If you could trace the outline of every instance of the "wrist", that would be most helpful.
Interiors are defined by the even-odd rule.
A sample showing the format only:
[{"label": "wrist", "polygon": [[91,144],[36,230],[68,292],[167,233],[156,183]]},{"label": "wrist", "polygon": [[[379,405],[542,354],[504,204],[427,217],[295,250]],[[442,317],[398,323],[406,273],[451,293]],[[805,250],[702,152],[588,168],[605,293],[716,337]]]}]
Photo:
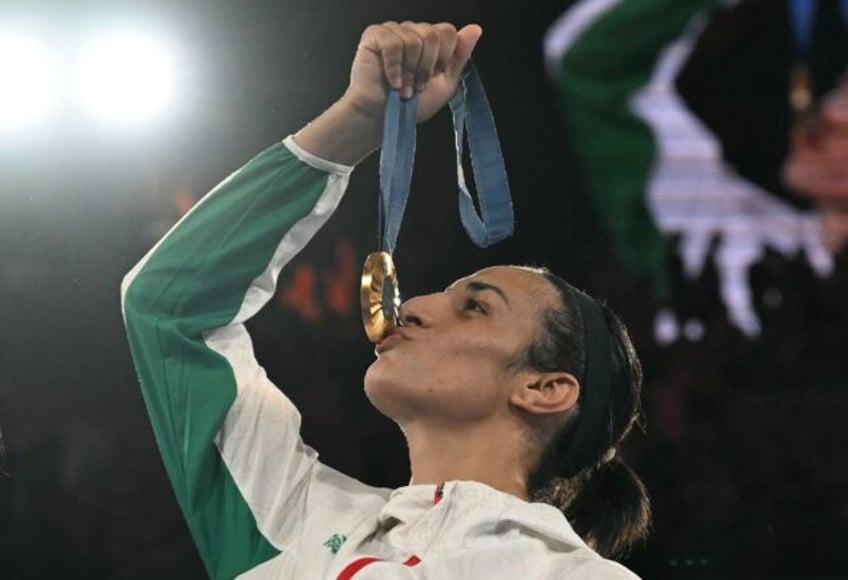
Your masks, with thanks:
[{"label": "wrist", "polygon": [[298,145],[310,153],[329,161],[345,165],[355,165],[380,146],[382,139],[382,116],[375,116],[356,104],[356,101],[346,94],[323,113],[296,134],[294,138]]},{"label": "wrist", "polygon": [[348,120],[351,126],[355,128],[358,138],[372,150],[379,148],[382,142],[384,114],[383,105],[376,107],[365,105],[348,90],[331,108],[337,108],[339,116]]}]

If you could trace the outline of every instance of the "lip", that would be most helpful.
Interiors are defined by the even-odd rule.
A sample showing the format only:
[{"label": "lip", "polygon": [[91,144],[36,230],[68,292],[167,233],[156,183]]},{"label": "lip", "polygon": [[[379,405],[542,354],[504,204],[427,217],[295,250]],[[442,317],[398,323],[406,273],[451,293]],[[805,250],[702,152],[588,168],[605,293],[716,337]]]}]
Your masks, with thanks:
[{"label": "lip", "polygon": [[394,346],[407,338],[402,329],[396,328],[385,338],[378,343],[375,349],[375,353],[378,355],[394,347]]}]

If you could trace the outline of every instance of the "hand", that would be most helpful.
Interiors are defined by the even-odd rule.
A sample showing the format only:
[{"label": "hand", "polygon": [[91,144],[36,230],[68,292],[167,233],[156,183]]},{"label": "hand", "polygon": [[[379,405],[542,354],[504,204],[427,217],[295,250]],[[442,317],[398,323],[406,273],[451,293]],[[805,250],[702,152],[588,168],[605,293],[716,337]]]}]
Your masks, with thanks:
[{"label": "hand", "polygon": [[381,125],[386,98],[390,88],[399,89],[403,99],[410,99],[415,91],[420,93],[416,119],[418,123],[429,119],[449,101],[457,91],[462,71],[483,31],[478,25],[469,25],[457,31],[453,25],[446,23],[435,24],[386,22],[368,27],[363,34],[352,66],[350,84],[343,98],[360,113]]},{"label": "hand", "polygon": [[376,149],[381,143],[385,103],[390,87],[400,89],[403,98],[410,98],[416,90],[420,94],[416,115],[418,123],[429,119],[449,101],[457,91],[462,71],[482,33],[480,26],[470,24],[458,31],[450,24],[389,23],[369,27],[363,35],[353,62],[349,87],[341,99],[295,135],[295,141],[307,151],[321,158],[346,165],[354,165]]},{"label": "hand", "polygon": [[793,143],[784,170],[784,175],[788,186],[813,199],[822,213],[825,239],[825,244],[835,253],[848,241],[848,81],[845,81],[825,99],[819,112],[810,129],[800,133]]}]

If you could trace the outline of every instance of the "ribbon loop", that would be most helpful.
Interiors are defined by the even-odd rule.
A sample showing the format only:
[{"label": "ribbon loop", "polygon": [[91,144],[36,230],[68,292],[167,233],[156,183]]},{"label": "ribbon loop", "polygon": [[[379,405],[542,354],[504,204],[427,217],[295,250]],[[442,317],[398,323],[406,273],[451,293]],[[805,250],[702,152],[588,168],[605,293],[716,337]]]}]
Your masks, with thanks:
[{"label": "ribbon loop", "polygon": [[[510,236],[514,229],[514,216],[505,166],[490,106],[476,69],[470,61],[462,75],[460,88],[450,102],[454,126],[459,194],[459,211],[462,223],[471,240],[480,247],[487,247]],[[404,102],[397,90],[391,90],[387,98],[380,163],[380,249],[393,254],[409,193],[415,156],[416,136],[415,114],[418,102],[418,94]],[[466,133],[480,209],[479,215],[467,186],[462,165],[463,143]]]},{"label": "ribbon loop", "polygon": [[[487,247],[512,235],[514,228],[514,216],[505,166],[492,112],[476,68],[471,62],[464,71],[460,89],[450,102],[454,125],[459,193],[459,210],[463,226],[473,242],[480,247]],[[467,186],[462,165],[463,141],[466,129],[474,179],[477,186],[480,216],[477,212]]]}]

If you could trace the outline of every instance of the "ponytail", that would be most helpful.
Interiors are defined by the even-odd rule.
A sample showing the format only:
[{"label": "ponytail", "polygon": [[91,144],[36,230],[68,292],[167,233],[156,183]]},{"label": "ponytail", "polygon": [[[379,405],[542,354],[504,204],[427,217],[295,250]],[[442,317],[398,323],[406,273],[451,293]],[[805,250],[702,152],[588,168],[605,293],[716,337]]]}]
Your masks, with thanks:
[{"label": "ponytail", "polygon": [[535,493],[532,500],[550,504],[562,511],[577,534],[592,548],[604,557],[618,559],[627,556],[634,547],[644,542],[650,532],[651,511],[647,491],[639,478],[625,462],[617,457],[595,469],[588,469],[572,479],[556,478]]},{"label": "ponytail", "polygon": [[559,305],[548,309],[544,317],[543,328],[527,351],[526,365],[542,372],[567,370],[576,376],[581,386],[576,417],[569,417],[549,441],[538,464],[528,481],[528,492],[533,500],[548,503],[563,511],[573,528],[589,546],[605,557],[621,558],[647,537],[650,526],[650,506],[647,492],[641,480],[614,452],[641,415],[640,399],[642,378],[641,365],[624,326],[609,309],[546,270],[540,270],[541,274],[556,288],[560,297]]}]

